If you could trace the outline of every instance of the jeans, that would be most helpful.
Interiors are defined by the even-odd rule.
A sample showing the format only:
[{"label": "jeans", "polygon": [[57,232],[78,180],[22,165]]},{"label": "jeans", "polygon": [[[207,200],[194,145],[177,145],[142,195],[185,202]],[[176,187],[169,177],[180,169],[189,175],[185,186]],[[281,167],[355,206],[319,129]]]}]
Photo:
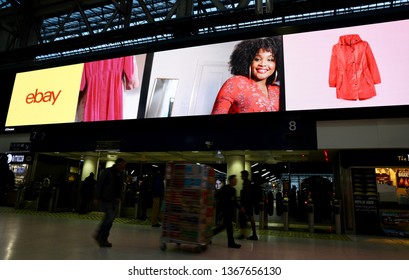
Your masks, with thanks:
[{"label": "jeans", "polygon": [[118,201],[101,201],[101,210],[105,213],[104,218],[101,223],[98,230],[97,231],[97,237],[100,241],[107,242],[114,220],[116,216],[116,210],[119,203]]}]

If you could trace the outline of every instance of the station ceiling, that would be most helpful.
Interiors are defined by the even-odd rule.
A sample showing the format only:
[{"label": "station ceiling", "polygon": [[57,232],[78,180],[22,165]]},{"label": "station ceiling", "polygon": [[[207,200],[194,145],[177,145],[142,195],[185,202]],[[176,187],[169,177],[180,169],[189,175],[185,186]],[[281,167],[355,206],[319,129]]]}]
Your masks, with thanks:
[{"label": "station ceiling", "polygon": [[206,40],[217,35],[239,32],[254,32],[263,27],[278,25],[290,28],[303,21],[312,21],[324,23],[332,18],[341,17],[352,18],[377,13],[387,14],[398,9],[408,9],[409,4],[407,0],[393,1],[365,0],[201,0],[170,0],[166,1],[154,0],[77,0],[73,1],[57,0],[0,0],[0,64],[8,64],[51,59],[55,59],[100,53],[115,49],[160,44],[164,42],[187,40]]}]

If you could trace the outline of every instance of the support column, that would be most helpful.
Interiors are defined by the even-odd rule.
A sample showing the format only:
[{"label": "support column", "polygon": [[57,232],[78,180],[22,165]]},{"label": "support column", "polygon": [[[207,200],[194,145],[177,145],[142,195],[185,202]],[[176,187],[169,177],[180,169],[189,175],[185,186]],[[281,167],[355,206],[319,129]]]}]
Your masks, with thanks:
[{"label": "support column", "polygon": [[91,156],[87,156],[84,158],[84,162],[81,175],[81,181],[84,181],[86,177],[88,177],[91,172],[92,172],[95,174],[95,178],[97,178],[98,160],[99,162],[98,157]]},{"label": "support column", "polygon": [[245,156],[243,155],[228,155],[227,157],[226,155],[227,165],[227,178],[231,175],[236,175],[238,180],[236,181],[238,182],[236,188],[238,197],[240,194],[240,192],[242,188],[241,171],[245,169]]},{"label": "support column", "polygon": [[252,176],[251,163],[250,161],[245,161],[245,165],[244,170],[247,170],[249,173],[249,180],[252,180]]},{"label": "support column", "polygon": [[107,160],[106,163],[105,168],[107,168],[112,167],[115,163],[115,161],[113,160]]}]

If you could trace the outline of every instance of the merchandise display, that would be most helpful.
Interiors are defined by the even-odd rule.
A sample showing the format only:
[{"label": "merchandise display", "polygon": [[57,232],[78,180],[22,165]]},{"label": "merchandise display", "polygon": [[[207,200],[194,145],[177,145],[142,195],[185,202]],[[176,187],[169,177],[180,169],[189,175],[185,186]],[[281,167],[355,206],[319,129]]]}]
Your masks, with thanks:
[{"label": "merchandise display", "polygon": [[378,234],[380,230],[379,221],[379,205],[376,186],[376,176],[374,168],[351,168],[353,195],[354,199],[356,232],[362,234]]},{"label": "merchandise display", "polygon": [[213,168],[204,165],[181,163],[172,163],[167,165],[163,225],[163,230],[161,238],[161,249],[166,251],[166,243],[187,244],[195,245],[198,252],[205,250],[207,246],[211,242],[214,217],[214,197],[213,193],[215,182],[215,172]]}]

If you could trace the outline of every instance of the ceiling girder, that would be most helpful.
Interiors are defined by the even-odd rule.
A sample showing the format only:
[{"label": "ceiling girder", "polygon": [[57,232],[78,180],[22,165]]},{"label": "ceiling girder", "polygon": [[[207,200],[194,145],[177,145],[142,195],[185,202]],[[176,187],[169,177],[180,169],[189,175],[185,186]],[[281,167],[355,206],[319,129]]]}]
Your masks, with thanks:
[{"label": "ceiling girder", "polygon": [[79,0],[76,0],[77,6],[80,13],[89,33],[92,34],[94,34],[94,32],[92,28],[84,11],[82,7],[79,2]]},{"label": "ceiling girder", "polygon": [[[262,14],[257,14],[255,10],[254,1],[244,0],[180,0],[170,1],[148,0],[75,0],[71,1],[55,0],[41,0],[25,1],[20,3],[30,3],[30,9],[25,14],[16,0],[10,0],[11,8],[0,9],[0,32],[8,32],[16,37],[21,35],[16,28],[24,15],[31,16],[38,39],[38,43],[24,46],[10,43],[10,49],[0,51],[0,63],[4,59],[9,62],[25,60],[32,60],[37,55],[45,55],[47,51],[62,52],[84,47],[90,47],[122,40],[129,40],[151,36],[167,36],[171,33],[170,39],[186,39],[197,34],[197,30],[208,30],[210,36],[214,33],[220,33],[218,26],[229,25],[231,30],[239,29],[239,25],[271,18],[277,18],[289,15],[307,14],[314,12],[333,9],[336,16],[335,9],[355,7],[359,5],[376,5],[385,1],[367,0],[354,1],[350,0],[307,0],[301,1],[279,0],[259,0],[265,7]],[[396,1],[388,1],[391,5]],[[24,25],[18,29],[24,29]],[[320,21],[325,22],[325,18]],[[83,39],[88,36],[87,40]]]},{"label": "ceiling girder", "polygon": [[118,13],[118,10],[115,10],[111,16],[108,22],[105,26],[102,32],[106,32],[112,25],[112,24]]},{"label": "ceiling girder", "polygon": [[64,27],[64,26],[67,22],[71,16],[74,11],[76,7],[76,3],[75,6],[74,4],[68,13],[65,17],[63,21],[59,26],[59,27],[55,33],[53,38],[51,39],[52,43],[57,38],[61,31],[63,31]]},{"label": "ceiling girder", "polygon": [[151,14],[147,6],[143,0],[138,0],[138,2],[141,7],[147,18],[147,20],[150,24],[151,23],[155,22],[155,20]]}]

